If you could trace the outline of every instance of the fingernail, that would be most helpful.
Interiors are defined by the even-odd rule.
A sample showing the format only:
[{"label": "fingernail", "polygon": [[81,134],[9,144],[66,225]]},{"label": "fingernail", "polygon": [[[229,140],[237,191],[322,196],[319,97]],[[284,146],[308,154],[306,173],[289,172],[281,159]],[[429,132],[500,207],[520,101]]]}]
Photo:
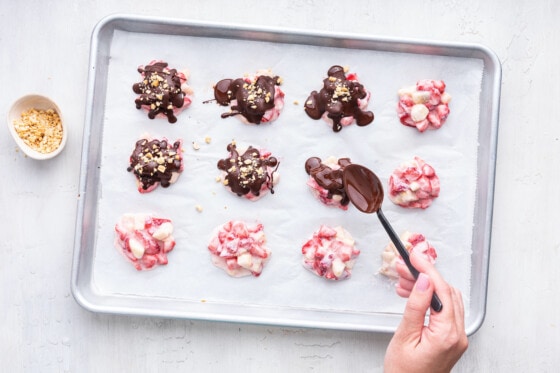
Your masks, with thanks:
[{"label": "fingernail", "polygon": [[420,273],[416,281],[415,288],[420,291],[424,292],[425,291],[429,288],[430,284],[430,282],[429,278],[426,274],[422,273]]}]

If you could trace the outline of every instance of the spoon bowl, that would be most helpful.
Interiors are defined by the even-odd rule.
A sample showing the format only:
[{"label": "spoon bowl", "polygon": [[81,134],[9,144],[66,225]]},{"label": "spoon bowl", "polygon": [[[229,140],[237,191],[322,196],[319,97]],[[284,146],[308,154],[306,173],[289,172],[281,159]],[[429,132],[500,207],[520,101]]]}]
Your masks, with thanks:
[{"label": "spoon bowl", "polygon": [[[415,279],[419,276],[419,272],[411,263],[408,252],[398,236],[384,215],[381,208],[384,196],[383,187],[380,180],[374,172],[363,166],[355,164],[350,164],[344,168],[342,177],[344,188],[349,199],[357,209],[365,213],[376,213],[382,225]],[[439,312],[442,308],[442,304],[435,291],[432,297],[431,306],[434,311]]]},{"label": "spoon bowl", "polygon": [[345,190],[350,200],[355,206],[359,210],[366,213],[371,213],[378,212],[381,208],[384,196],[383,186],[380,180],[372,171],[365,167],[355,164],[350,164],[343,169],[343,182]]}]

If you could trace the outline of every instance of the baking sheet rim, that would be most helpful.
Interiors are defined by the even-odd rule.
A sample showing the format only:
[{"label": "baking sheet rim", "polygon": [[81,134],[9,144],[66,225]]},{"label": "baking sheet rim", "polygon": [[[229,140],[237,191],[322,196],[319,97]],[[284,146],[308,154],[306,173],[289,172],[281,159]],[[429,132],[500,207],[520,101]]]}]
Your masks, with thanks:
[{"label": "baking sheet rim", "polygon": [[[477,286],[480,292],[476,311],[471,313],[470,321],[467,325],[467,334],[472,334],[481,326],[484,319],[486,303],[492,214],[494,180],[496,156],[498,115],[501,74],[501,68],[498,58],[490,49],[478,44],[456,43],[393,38],[354,34],[323,32],[206,22],[115,14],[102,19],[96,26],[92,34],[89,66],[88,87],[79,192],[71,286],[73,296],[82,307],[94,312],[152,316],[164,316],[215,321],[220,321],[305,327],[310,327],[387,332],[394,331],[396,324],[390,326],[374,325],[353,325],[344,323],[284,320],[273,317],[246,318],[241,315],[215,315],[204,313],[195,313],[182,310],[155,310],[147,305],[151,302],[131,304],[127,306],[106,305],[96,301],[103,296],[90,289],[89,294],[83,287],[91,284],[83,273],[85,264],[81,258],[86,255],[87,242],[83,242],[86,222],[86,202],[92,198],[87,193],[88,179],[93,176],[83,171],[88,169],[91,132],[93,119],[93,103],[97,87],[99,51],[98,45],[106,35],[101,34],[117,29],[129,30],[125,27],[119,29],[119,23],[133,24],[136,32],[141,32],[142,27],[149,25],[157,29],[156,33],[169,34],[171,29],[175,27],[212,30],[224,37],[223,31],[238,32],[255,32],[250,40],[260,40],[256,35],[269,37],[278,36],[303,38],[303,45],[308,39],[334,39],[340,42],[356,40],[381,44],[394,51],[407,46],[401,53],[432,54],[436,53],[421,53],[414,49],[429,47],[440,52],[447,51],[444,55],[457,56],[449,51],[468,55],[476,50],[477,58],[485,59],[484,74],[490,66],[494,73],[490,77],[483,75],[483,80],[488,79],[492,86],[487,88],[492,104],[492,109],[489,117],[490,133],[489,143],[488,183],[486,192],[485,221],[482,240],[484,246],[482,262],[479,275],[482,283]],[[233,33],[226,36],[244,40],[243,35]],[[481,186],[477,185],[477,197]],[[188,32],[180,35],[192,35]],[[274,38],[265,40],[274,42]],[[301,39],[293,43],[302,43]],[[333,46],[314,44],[320,46]]]}]

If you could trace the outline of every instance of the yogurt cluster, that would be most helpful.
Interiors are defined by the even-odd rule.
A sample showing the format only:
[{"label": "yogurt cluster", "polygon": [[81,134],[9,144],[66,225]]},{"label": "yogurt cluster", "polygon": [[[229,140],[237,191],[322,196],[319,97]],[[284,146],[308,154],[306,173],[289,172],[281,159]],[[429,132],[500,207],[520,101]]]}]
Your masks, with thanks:
[{"label": "yogurt cluster", "polygon": [[117,248],[133,265],[138,271],[150,269],[158,265],[166,265],[168,262],[167,254],[175,247],[175,241],[173,235],[173,225],[170,219],[154,217],[148,214],[137,214],[129,213],[122,216],[119,221],[115,226],[116,236],[115,244]]},{"label": "yogurt cluster", "polygon": [[400,120],[403,125],[417,128],[421,133],[429,129],[438,129],[444,124],[450,112],[448,104],[452,98],[445,90],[446,86],[443,80],[433,80],[425,79],[419,81],[413,86],[403,88],[398,91],[399,101],[397,108],[397,112]]},{"label": "yogurt cluster", "polygon": [[216,228],[213,236],[208,246],[208,250],[210,251],[213,264],[222,269],[229,275],[233,277],[239,277],[252,275],[258,277],[261,273],[265,264],[268,260],[271,253],[265,246],[266,238],[263,225],[259,223],[250,224],[239,220],[232,220]]},{"label": "yogurt cluster", "polygon": [[335,227],[330,227],[326,225],[321,225],[317,231],[313,233],[312,237],[302,246],[303,262],[304,267],[320,277],[330,280],[342,280],[350,277],[355,262],[360,252],[355,246],[355,242],[349,232],[339,226]]}]

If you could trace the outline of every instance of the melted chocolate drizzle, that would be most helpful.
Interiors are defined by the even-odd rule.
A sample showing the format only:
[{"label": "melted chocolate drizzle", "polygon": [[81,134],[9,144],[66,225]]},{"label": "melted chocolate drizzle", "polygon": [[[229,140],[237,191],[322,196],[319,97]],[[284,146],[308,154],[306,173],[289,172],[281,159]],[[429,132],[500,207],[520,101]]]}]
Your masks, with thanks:
[{"label": "melted chocolate drizzle", "polygon": [[251,81],[242,78],[234,79],[224,79],[219,81],[214,87],[214,96],[219,105],[226,106],[230,105],[231,101],[236,100],[236,104],[231,106],[231,111],[227,113],[223,113],[220,117],[225,118],[236,115],[241,115],[247,119],[250,123],[260,124],[265,113],[274,107],[275,91],[275,86],[280,84],[281,79],[277,76],[273,77],[266,75],[260,75],[255,80]]},{"label": "melted chocolate drizzle", "polygon": [[150,141],[146,139],[141,139],[137,141],[134,150],[130,157],[130,166],[126,169],[133,172],[141,184],[142,188],[146,190],[155,184],[159,182],[162,187],[169,187],[171,179],[174,173],[181,172],[182,168],[182,158],[181,154],[182,150],[181,141],[176,141],[172,146],[165,140],[159,140],[155,139]]},{"label": "melted chocolate drizzle", "polygon": [[322,187],[328,191],[328,198],[331,199],[335,195],[340,195],[342,198],[340,202],[342,206],[348,205],[349,199],[343,185],[343,169],[352,163],[349,158],[341,158],[337,161],[340,168],[334,169],[323,163],[319,157],[310,157],[305,163],[305,171],[316,181],[318,185]]},{"label": "melted chocolate drizzle", "polygon": [[[239,196],[245,195],[251,193],[256,196],[259,195],[264,183],[273,194],[273,176],[279,164],[278,160],[274,157],[263,157],[258,150],[250,146],[242,155],[238,152],[234,143],[229,143],[227,149],[230,153],[229,157],[218,161],[217,165],[218,169],[226,172],[225,181],[232,191]],[[268,172],[268,167],[275,168],[272,172]]]},{"label": "melted chocolate drizzle", "polygon": [[181,89],[181,80],[177,73],[176,69],[171,69],[167,68],[168,64],[164,62],[156,62],[143,68],[139,66],[138,70],[143,76],[142,82],[133,84],[133,91],[141,95],[135,100],[136,108],[139,109],[143,106],[149,107],[148,117],[153,120],[157,114],[162,113],[166,115],[170,123],[175,123],[177,120],[173,112],[174,108],[179,108],[183,106],[184,102],[184,93]]},{"label": "melted chocolate drizzle", "polygon": [[339,132],[342,128],[341,121],[343,117],[353,116],[358,126],[364,126],[370,123],[374,120],[374,114],[370,111],[364,111],[359,107],[358,100],[367,97],[367,92],[363,85],[356,81],[346,79],[343,66],[334,65],[328,71],[328,77],[323,80],[323,87],[319,92],[313,91],[307,99],[305,105],[305,112],[313,119],[320,119],[326,111],[328,116],[333,122],[333,132]]}]

